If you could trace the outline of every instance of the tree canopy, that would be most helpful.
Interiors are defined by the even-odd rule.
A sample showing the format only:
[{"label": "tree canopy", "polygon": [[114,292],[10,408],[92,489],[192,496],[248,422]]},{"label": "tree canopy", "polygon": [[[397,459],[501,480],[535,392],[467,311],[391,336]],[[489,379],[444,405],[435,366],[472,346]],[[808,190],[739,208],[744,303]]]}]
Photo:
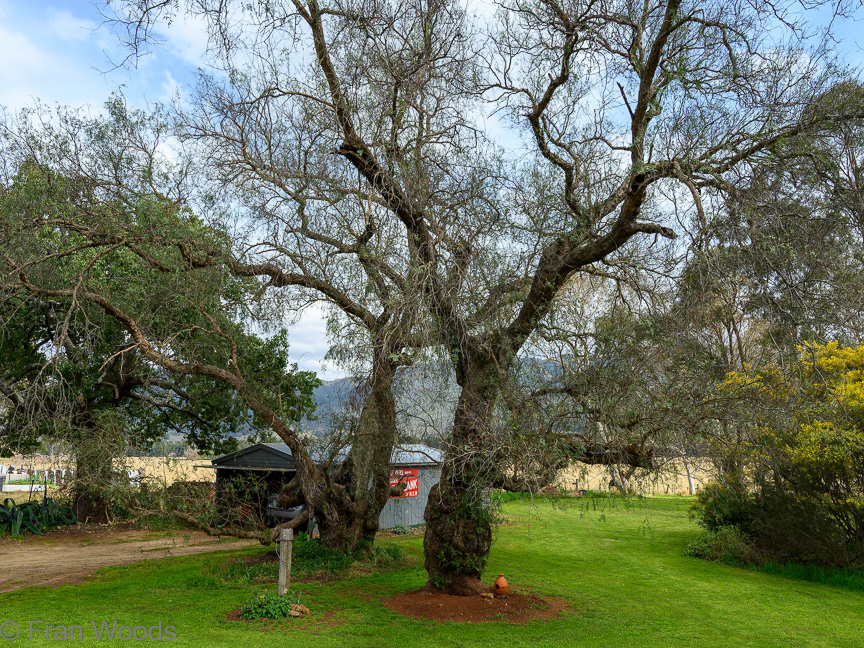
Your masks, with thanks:
[{"label": "tree canopy", "polygon": [[[99,293],[119,310],[135,311],[139,324],[152,332],[164,354],[180,359],[190,353],[202,362],[221,362],[231,356],[258,379],[260,390],[292,422],[313,412],[312,390],[318,383],[316,377],[288,365],[285,332],[264,339],[252,334],[242,320],[245,303],[254,293],[254,282],[219,275],[215,269],[198,273],[148,272],[147,268],[167,269],[172,260],[149,240],[154,231],[167,238],[219,241],[219,233],[205,227],[193,213],[154,191],[123,195],[106,192],[93,177],[62,172],[39,155],[4,157],[9,172],[0,191],[0,231],[3,241],[4,280],[0,294],[0,388],[6,400],[0,432],[0,450],[6,454],[31,450],[47,440],[70,446],[77,459],[77,501],[79,518],[104,518],[104,502],[99,494],[112,484],[112,458],[131,447],[144,447],[171,431],[181,433],[193,446],[206,451],[226,451],[237,447],[237,436],[269,425],[254,414],[233,387],[211,377],[169,372],[142,353],[122,321],[110,315],[90,298]],[[125,244],[121,232],[146,242],[141,247]],[[118,119],[118,105],[110,106]]]}]

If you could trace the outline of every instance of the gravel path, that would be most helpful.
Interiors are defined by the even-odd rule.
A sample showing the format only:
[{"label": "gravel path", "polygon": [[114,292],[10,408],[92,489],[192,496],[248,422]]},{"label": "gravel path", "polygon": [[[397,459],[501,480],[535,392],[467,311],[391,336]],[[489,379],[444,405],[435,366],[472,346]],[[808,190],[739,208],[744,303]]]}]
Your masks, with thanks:
[{"label": "gravel path", "polygon": [[42,537],[28,537],[22,540],[6,538],[0,541],[0,594],[35,585],[56,587],[64,584],[79,583],[101,568],[147,560],[243,548],[257,543],[251,540],[240,540],[232,538],[219,539],[194,531],[174,532],[170,535],[138,530],[114,530],[99,528],[89,531],[84,529],[74,533],[55,533]]}]

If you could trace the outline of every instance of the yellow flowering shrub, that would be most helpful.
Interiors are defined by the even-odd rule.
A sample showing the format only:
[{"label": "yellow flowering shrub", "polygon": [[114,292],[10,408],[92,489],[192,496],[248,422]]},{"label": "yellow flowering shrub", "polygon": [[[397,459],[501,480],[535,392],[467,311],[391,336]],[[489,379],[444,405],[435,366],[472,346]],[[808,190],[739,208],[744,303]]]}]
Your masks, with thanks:
[{"label": "yellow flowering shrub", "polygon": [[747,513],[755,536],[778,553],[827,562],[864,562],[864,345],[843,348],[837,341],[826,344],[811,343],[800,347],[797,361],[783,368],[772,365],[760,367],[747,366],[741,371],[728,374],[719,388],[727,403],[726,420],[735,430],[734,442],[725,441],[739,461],[740,475],[727,478],[729,486],[750,491],[754,505]]}]

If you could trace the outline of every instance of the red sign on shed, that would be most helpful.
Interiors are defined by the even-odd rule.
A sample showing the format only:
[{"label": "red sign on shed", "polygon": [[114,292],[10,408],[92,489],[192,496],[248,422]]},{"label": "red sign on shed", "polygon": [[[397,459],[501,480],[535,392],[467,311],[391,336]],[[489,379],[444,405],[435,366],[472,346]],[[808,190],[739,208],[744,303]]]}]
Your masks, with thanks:
[{"label": "red sign on shed", "polygon": [[390,480],[390,487],[395,486],[401,483],[406,483],[404,491],[401,495],[391,496],[391,498],[419,497],[419,482],[418,469],[396,469],[391,471]]}]

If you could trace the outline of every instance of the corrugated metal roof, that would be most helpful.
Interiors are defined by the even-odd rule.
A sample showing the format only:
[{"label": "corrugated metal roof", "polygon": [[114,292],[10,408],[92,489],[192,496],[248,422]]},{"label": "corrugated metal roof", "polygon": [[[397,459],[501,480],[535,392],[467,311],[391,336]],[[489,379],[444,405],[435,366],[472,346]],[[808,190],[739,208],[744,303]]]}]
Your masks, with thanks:
[{"label": "corrugated metal roof", "polygon": [[215,458],[211,461],[213,466],[228,468],[269,468],[281,470],[295,470],[295,465],[293,456],[286,444],[264,444],[258,443],[238,451]]},{"label": "corrugated metal roof", "polygon": [[[421,444],[407,444],[394,447],[391,457],[391,465],[437,465],[443,461],[443,455],[440,450]],[[332,450],[327,448],[314,447],[309,450],[311,455],[315,461],[324,462],[330,458]],[[339,449],[335,454],[334,462],[343,462],[350,451],[350,446]],[[267,444],[269,445],[287,447],[283,444]]]},{"label": "corrugated metal roof", "polygon": [[258,444],[265,446],[283,454],[293,457],[293,455],[288,445],[280,442],[281,443],[264,443]]},{"label": "corrugated metal roof", "polygon": [[395,447],[391,459],[391,464],[440,464],[443,460],[443,453],[438,449],[420,444],[407,444]]}]

